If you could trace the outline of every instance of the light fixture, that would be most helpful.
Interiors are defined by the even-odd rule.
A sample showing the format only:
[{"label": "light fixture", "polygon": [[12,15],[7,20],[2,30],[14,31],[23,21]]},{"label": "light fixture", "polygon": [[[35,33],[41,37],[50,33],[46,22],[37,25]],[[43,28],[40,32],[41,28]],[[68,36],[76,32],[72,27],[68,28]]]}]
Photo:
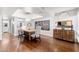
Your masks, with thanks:
[{"label": "light fixture", "polygon": [[28,22],[32,20],[30,19],[25,19],[25,21],[29,21]]},{"label": "light fixture", "polygon": [[31,14],[32,12],[32,8],[30,7],[25,7],[24,9],[23,7],[23,12],[26,14]]}]

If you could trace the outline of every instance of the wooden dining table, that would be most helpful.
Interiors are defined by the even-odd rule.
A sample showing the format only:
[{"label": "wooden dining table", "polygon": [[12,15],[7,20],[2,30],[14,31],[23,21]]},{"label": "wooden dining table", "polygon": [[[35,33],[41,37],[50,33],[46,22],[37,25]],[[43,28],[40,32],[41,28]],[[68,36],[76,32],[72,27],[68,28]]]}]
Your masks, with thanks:
[{"label": "wooden dining table", "polygon": [[31,29],[23,28],[22,29],[23,31],[28,33],[29,37],[29,40],[31,40],[31,34],[35,32],[36,30],[32,28]]}]

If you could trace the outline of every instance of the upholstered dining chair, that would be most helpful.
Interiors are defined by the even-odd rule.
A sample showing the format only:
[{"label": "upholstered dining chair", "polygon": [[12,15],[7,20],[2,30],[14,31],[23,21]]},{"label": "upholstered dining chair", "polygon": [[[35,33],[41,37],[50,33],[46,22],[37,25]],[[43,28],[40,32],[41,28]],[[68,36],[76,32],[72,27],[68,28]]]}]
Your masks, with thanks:
[{"label": "upholstered dining chair", "polygon": [[18,31],[18,39],[20,39],[20,42],[23,42],[25,37],[24,32],[24,30],[23,32],[20,28]]},{"label": "upholstered dining chair", "polygon": [[31,35],[31,39],[34,40],[39,39],[41,41],[40,33],[41,27],[42,26],[36,26],[36,30],[34,34]]},{"label": "upholstered dining chair", "polygon": [[23,42],[25,37],[24,33],[25,32],[20,29],[18,29],[18,39],[16,43],[17,43],[16,47],[16,51],[18,51],[20,47],[22,42]]},{"label": "upholstered dining chair", "polygon": [[[24,30],[23,32],[20,28],[18,31],[18,37],[17,38],[15,37],[16,38],[12,41],[13,43],[12,46],[13,44],[13,48],[15,48],[15,52],[19,52],[21,48],[22,44],[22,43],[24,40],[25,35],[24,34]],[[13,41],[14,41],[15,42],[13,42]]]}]

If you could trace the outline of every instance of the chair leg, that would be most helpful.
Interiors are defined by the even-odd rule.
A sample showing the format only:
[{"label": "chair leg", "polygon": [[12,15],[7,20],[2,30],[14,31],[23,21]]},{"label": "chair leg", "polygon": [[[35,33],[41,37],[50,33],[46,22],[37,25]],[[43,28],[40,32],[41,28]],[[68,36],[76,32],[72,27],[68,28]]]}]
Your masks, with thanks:
[{"label": "chair leg", "polygon": [[18,39],[19,37],[21,44],[24,40],[24,36],[18,36]]},{"label": "chair leg", "polygon": [[22,36],[21,39],[21,43],[23,43],[25,36]]},{"label": "chair leg", "polygon": [[41,38],[39,37],[40,42],[41,40]]}]

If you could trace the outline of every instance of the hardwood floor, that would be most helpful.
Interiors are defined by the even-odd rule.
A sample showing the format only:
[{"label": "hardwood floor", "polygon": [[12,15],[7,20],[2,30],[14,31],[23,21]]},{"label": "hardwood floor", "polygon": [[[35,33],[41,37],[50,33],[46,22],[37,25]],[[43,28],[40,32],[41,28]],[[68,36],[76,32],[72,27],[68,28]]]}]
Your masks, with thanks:
[{"label": "hardwood floor", "polygon": [[13,35],[8,34],[10,33],[6,33],[4,34],[3,35],[3,39],[4,40],[0,41],[0,51],[3,52],[1,51],[5,52],[3,51],[10,52],[78,52],[79,50],[79,44],[75,43],[68,42],[60,40],[54,39],[50,37],[47,37],[41,36],[41,43],[39,40],[35,41],[26,41],[26,40],[22,43],[20,45],[18,44],[19,42],[18,38],[13,36]]}]

